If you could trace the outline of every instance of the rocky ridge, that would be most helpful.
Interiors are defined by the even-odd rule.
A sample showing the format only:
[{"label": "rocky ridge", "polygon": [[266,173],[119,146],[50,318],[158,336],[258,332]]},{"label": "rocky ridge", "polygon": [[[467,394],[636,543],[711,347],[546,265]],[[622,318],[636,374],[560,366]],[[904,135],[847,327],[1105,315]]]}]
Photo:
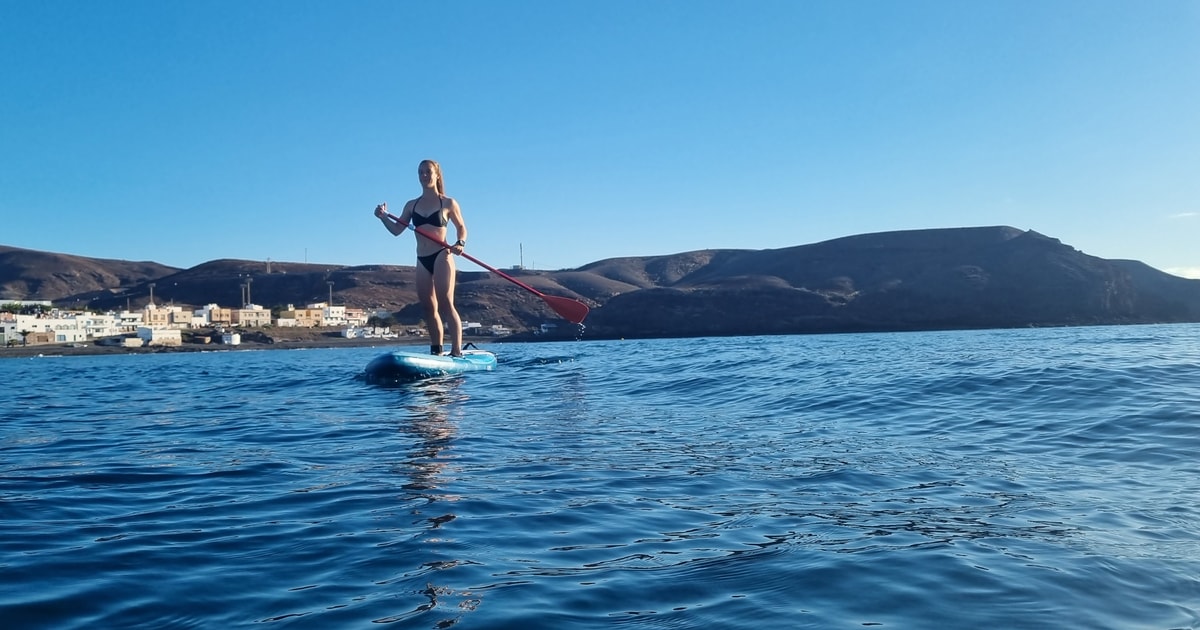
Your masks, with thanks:
[{"label": "rocky ridge", "polygon": [[[704,250],[665,255],[605,259],[574,269],[555,271],[517,270],[507,272],[544,293],[579,299],[593,308],[585,324],[588,338],[768,334],[1180,322],[1200,321],[1200,281],[1175,277],[1136,261],[1100,259],[1034,231],[1001,226],[918,230],[865,234],[787,248],[766,250]],[[61,306],[98,309],[139,307],[147,302],[152,282],[156,302],[193,305],[240,303],[247,283],[254,303],[270,306],[326,301],[332,288],[334,303],[393,312],[401,323],[417,324],[421,317],[414,290],[414,267],[386,265],[346,266],[272,262],[214,260],[183,271],[154,263],[100,260],[0,246],[0,299],[51,299]],[[464,319],[526,331],[556,318],[538,297],[486,272],[460,269],[457,303]],[[559,321],[561,335],[576,336],[575,326]]]}]

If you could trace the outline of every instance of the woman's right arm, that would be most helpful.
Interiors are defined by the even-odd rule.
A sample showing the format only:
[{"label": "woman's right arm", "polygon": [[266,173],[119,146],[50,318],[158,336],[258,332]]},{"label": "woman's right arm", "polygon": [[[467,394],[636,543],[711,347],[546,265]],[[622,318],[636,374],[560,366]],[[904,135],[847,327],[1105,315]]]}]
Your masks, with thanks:
[{"label": "woman's right arm", "polygon": [[385,226],[393,235],[398,236],[408,227],[408,215],[410,211],[406,204],[405,209],[398,221],[392,219],[388,213],[386,201],[378,205],[375,210],[375,215],[382,221]]}]

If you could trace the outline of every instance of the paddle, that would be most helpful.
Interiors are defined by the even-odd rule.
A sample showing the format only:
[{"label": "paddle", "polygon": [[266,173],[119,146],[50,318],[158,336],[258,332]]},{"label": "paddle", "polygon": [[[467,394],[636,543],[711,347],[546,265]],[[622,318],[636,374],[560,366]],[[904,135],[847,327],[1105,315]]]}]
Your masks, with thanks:
[{"label": "paddle", "polygon": [[[563,297],[547,295],[507,274],[477,259],[464,251],[461,255],[476,264],[541,298],[549,307],[566,320],[577,324],[581,324],[589,312],[589,307],[581,302]],[[417,227],[408,226],[422,236],[448,249],[452,248],[445,241]],[[391,213],[387,213],[388,217],[399,223],[400,219]]]}]

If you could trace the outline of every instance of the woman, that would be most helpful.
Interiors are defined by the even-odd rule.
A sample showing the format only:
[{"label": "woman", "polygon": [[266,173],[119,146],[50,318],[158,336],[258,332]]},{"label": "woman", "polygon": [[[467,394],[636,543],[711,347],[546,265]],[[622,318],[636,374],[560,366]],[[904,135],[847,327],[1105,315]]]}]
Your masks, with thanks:
[{"label": "woman", "polygon": [[451,337],[451,356],[462,356],[462,329],[461,320],[453,302],[455,288],[456,270],[454,259],[446,251],[461,256],[466,243],[467,231],[459,206],[453,198],[445,196],[441,167],[434,160],[423,160],[418,167],[418,177],[423,190],[421,196],[406,203],[398,221],[389,216],[386,202],[378,205],[374,213],[393,235],[400,235],[409,225],[445,242],[448,224],[454,224],[458,240],[448,250],[433,240],[417,234],[416,290],[424,310],[433,355],[441,355],[443,350],[443,321],[448,325]]}]

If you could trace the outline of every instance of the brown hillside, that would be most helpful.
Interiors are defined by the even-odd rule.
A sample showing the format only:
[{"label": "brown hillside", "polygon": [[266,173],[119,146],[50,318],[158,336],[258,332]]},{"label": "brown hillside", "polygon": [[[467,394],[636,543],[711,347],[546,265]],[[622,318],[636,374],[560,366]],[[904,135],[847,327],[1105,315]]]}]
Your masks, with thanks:
[{"label": "brown hillside", "polygon": [[139,262],[90,258],[18,248],[0,245],[0,300],[60,300],[72,296],[102,292],[143,284],[174,273],[179,269],[152,262]]},{"label": "brown hillside", "polygon": [[[1047,236],[1007,227],[919,230],[860,235],[775,250],[702,250],[670,255],[605,259],[577,269],[556,271],[514,270],[505,272],[545,294],[580,300],[593,309],[586,322],[588,337],[674,336],[932,329],[1053,325],[1200,321],[1200,281],[1174,277],[1134,261],[1110,261],[1090,256]],[[373,265],[356,267],[218,259],[183,271],[149,263],[107,261],[5,248],[0,250],[0,281],[11,299],[55,299],[62,305],[85,305],[95,309],[139,307],[147,303],[152,282],[156,303],[239,305],[248,288],[251,302],[271,307],[328,301],[371,310],[382,309],[395,314],[403,325],[417,324],[424,318],[415,296],[415,268],[408,266]],[[498,276],[463,263],[460,269],[456,302],[463,320],[527,331],[558,319],[542,300]],[[575,326],[562,326],[564,334],[575,336]]]}]

